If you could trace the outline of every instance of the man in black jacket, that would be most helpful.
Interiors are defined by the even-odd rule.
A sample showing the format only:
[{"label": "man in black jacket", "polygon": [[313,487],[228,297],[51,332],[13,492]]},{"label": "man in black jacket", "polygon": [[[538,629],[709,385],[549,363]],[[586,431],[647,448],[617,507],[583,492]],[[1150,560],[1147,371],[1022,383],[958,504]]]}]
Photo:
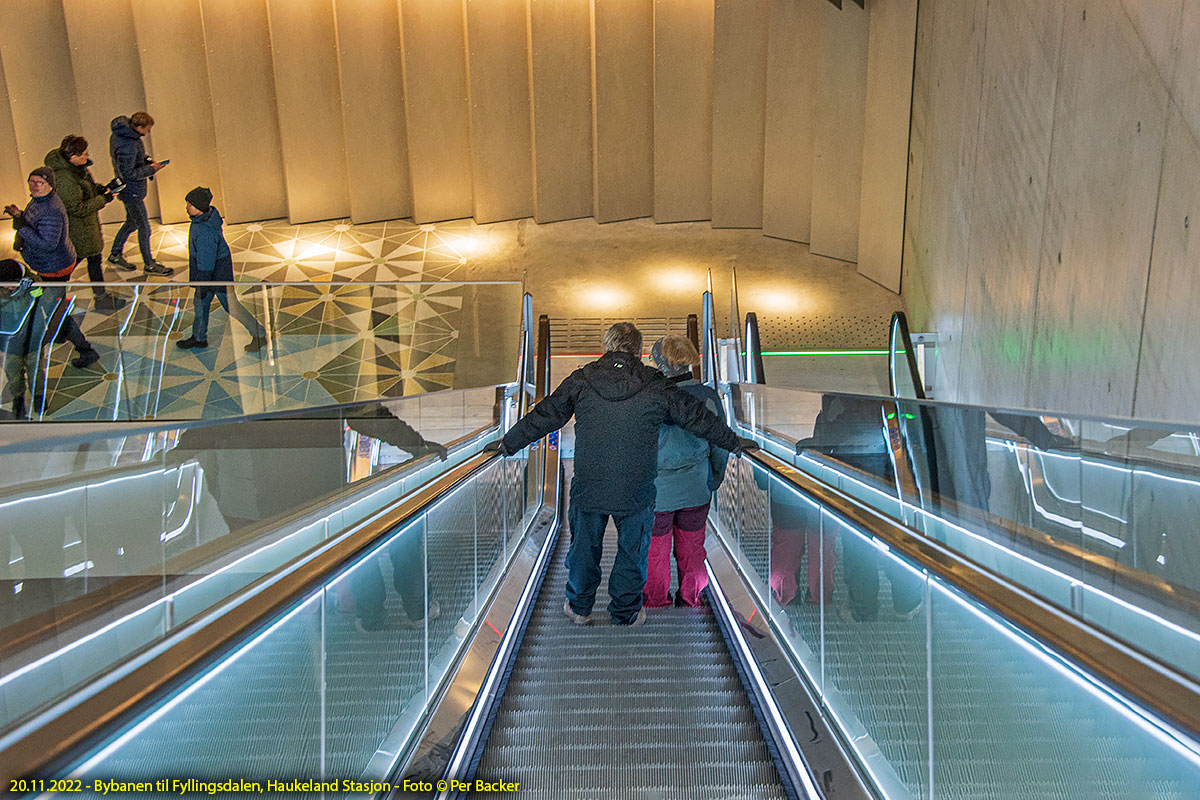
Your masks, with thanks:
[{"label": "man in black jacket", "polygon": [[118,196],[126,210],[125,222],[114,236],[108,262],[123,270],[136,270],[123,256],[124,246],[129,236],[136,231],[143,262],[143,270],[148,275],[170,277],[174,271],[155,261],[151,251],[151,233],[145,201],[148,191],[148,182],[167,164],[147,157],[142,139],[154,125],[154,120],[147,112],[139,111],[128,117],[118,116],[111,121],[110,153],[115,174],[125,185]]},{"label": "man in black jacket", "polygon": [[600,562],[608,517],[613,517],[618,533],[618,550],[609,581],[609,609],[614,625],[638,625],[645,621],[642,599],[653,518],[659,430],[662,423],[674,424],[728,451],[738,452],[756,447],[752,441],[740,439],[700,401],[676,387],[658,371],[641,363],[642,335],[633,324],[624,322],[613,325],[604,335],[604,356],[569,375],[560,386],[524,417],[495,446],[507,456],[568,423],[573,414],[576,418],[576,443],[570,509],[572,540],[567,558],[568,576],[564,613],[578,624],[590,624],[596,590],[601,578]]}]

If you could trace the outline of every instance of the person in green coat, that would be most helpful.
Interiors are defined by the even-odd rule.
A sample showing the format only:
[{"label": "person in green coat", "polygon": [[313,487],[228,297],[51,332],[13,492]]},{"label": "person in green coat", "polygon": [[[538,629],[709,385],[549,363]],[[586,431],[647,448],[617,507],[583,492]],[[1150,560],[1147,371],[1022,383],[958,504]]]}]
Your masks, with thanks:
[{"label": "person in green coat", "polygon": [[[102,268],[103,239],[99,217],[100,210],[113,200],[113,194],[108,188],[97,183],[90,172],[91,162],[88,141],[81,136],[68,134],[62,141],[59,147],[45,155],[44,164],[54,170],[56,181],[56,190],[67,211],[69,234],[79,262],[86,260],[89,279],[93,284],[104,284]],[[107,292],[102,285],[93,286],[95,297],[93,310],[109,313],[117,311],[125,305],[125,301]]]}]

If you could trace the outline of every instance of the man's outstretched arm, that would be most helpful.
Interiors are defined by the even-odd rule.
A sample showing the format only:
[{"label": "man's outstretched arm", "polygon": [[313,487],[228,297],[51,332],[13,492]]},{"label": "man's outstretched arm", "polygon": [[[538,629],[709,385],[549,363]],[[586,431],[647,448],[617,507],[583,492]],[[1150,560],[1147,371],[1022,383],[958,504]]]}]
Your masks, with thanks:
[{"label": "man's outstretched arm", "polygon": [[572,374],[551,394],[541,401],[509,430],[502,440],[502,452],[508,455],[514,454],[529,444],[564,426],[574,413],[576,393],[578,389],[578,382],[583,379]]},{"label": "man's outstretched arm", "polygon": [[732,452],[739,452],[758,448],[752,440],[739,438],[722,419],[708,409],[703,401],[672,386],[667,389],[668,412],[670,417],[667,421],[672,423],[720,448]]}]

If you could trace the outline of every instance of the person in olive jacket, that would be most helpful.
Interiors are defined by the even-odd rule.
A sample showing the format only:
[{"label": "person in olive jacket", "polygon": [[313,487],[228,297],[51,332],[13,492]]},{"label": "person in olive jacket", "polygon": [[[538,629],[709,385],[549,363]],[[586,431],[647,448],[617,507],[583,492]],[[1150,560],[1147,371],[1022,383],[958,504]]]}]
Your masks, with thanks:
[{"label": "person in olive jacket", "polygon": [[618,549],[609,582],[609,611],[614,625],[639,625],[644,622],[643,591],[647,575],[647,558],[654,515],[660,426],[669,422],[729,452],[757,449],[753,440],[741,439],[699,399],[680,390],[659,371],[640,362],[642,335],[632,323],[618,322],[604,334],[604,356],[570,374],[554,392],[539,403],[490,448],[509,456],[564,425],[575,415],[575,454],[569,516],[572,538],[567,558],[568,576],[564,613],[577,624],[589,624],[599,582],[604,533],[610,515],[617,529]]},{"label": "person in olive jacket", "polygon": [[[44,164],[55,172],[56,190],[67,212],[69,236],[75,249],[77,262],[86,260],[89,281],[97,285],[105,281],[102,266],[103,240],[99,212],[114,199],[113,193],[96,182],[89,168],[92,164],[87,139],[77,135],[67,135],[58,148],[46,154]],[[125,301],[107,293],[103,286],[93,286],[95,298],[93,307],[96,311],[110,313],[118,310],[125,305]]]},{"label": "person in olive jacket", "polygon": [[[186,211],[191,219],[188,242],[189,260],[189,280],[196,282],[216,282],[233,284],[234,278],[231,251],[222,233],[223,220],[217,209],[211,205],[213,192],[204,187],[196,187],[186,195]],[[252,341],[243,348],[248,352],[256,352],[266,345],[266,330],[238,300],[235,294],[231,297],[226,287],[201,286],[194,289],[194,322],[191,336],[176,343],[180,349],[204,348],[208,346],[207,338],[209,314],[212,302],[215,297],[230,315],[243,324],[252,333]]]}]

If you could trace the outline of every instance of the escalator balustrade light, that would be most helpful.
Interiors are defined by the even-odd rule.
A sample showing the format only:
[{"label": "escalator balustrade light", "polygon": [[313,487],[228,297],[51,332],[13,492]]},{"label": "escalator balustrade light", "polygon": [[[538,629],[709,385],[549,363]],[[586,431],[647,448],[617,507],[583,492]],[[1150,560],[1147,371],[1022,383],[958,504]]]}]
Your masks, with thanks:
[{"label": "escalator balustrade light", "polygon": [[889,350],[855,350],[851,349],[841,350],[836,349],[832,350],[806,350],[784,351],[762,351],[761,356],[803,356],[826,355],[889,355]]}]

